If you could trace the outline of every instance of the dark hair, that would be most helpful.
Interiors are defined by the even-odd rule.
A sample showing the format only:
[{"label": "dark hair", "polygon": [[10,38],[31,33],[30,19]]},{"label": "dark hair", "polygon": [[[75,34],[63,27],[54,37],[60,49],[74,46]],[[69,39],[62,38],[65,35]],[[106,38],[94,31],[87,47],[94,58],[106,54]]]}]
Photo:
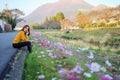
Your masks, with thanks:
[{"label": "dark hair", "polygon": [[[20,30],[23,31],[25,30],[23,29],[28,27],[28,37],[30,34],[30,26],[28,25],[24,25],[22,29]],[[26,33],[25,32],[25,34],[26,34]]]}]

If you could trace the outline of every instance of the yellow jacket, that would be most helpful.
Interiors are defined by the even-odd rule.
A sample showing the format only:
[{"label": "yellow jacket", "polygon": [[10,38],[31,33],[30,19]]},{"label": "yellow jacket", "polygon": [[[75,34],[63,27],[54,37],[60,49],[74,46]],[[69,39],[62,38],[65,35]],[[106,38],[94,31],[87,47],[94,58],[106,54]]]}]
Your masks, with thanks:
[{"label": "yellow jacket", "polygon": [[24,31],[22,31],[18,32],[18,33],[13,41],[13,43],[18,43],[22,41],[24,42],[28,42],[29,41],[27,37],[28,36],[26,36]]}]

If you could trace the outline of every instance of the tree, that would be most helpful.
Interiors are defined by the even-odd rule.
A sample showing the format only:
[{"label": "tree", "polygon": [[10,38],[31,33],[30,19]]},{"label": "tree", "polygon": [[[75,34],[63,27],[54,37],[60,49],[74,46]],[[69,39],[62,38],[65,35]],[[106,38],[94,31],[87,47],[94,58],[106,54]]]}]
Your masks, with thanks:
[{"label": "tree", "polygon": [[1,12],[0,13],[0,18],[1,20],[3,16]]},{"label": "tree", "polygon": [[92,20],[96,20],[100,17],[97,15],[101,13],[98,11],[90,11],[87,15],[88,18],[89,16],[89,20],[94,21]]},{"label": "tree", "polygon": [[49,21],[53,22],[56,21],[56,17],[55,16],[51,16],[49,20]]},{"label": "tree", "polygon": [[50,16],[48,20],[48,17],[45,18],[44,23],[57,21],[61,21],[61,20],[65,19],[64,14],[62,12],[58,12],[58,14],[57,12],[55,16]]},{"label": "tree", "polygon": [[49,21],[49,20],[47,16],[46,17],[44,23],[50,22]]},{"label": "tree", "polygon": [[85,25],[89,23],[89,21],[85,15],[83,13],[79,12],[76,17],[77,22],[79,26],[83,28]]},{"label": "tree", "polygon": [[56,15],[56,20],[59,21],[63,20],[65,18],[63,13],[62,12],[58,12]]},{"label": "tree", "polygon": [[61,30],[68,30],[75,25],[73,22],[68,19],[64,19],[60,21],[61,26]]},{"label": "tree", "polygon": [[12,28],[13,31],[17,23],[21,21],[22,20],[24,19],[18,18],[22,15],[24,15],[24,13],[18,9],[14,9],[8,10],[10,9],[4,9],[1,13],[1,17],[0,18],[6,22],[6,23],[11,24]]},{"label": "tree", "polygon": [[39,27],[41,25],[38,23],[31,23],[30,26],[31,30],[32,29]]}]

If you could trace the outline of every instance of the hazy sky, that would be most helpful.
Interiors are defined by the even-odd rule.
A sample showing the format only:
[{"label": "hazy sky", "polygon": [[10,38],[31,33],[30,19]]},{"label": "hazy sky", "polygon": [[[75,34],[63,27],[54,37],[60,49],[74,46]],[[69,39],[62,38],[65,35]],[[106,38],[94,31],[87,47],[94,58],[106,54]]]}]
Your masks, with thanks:
[{"label": "hazy sky", "polygon": [[[7,5],[9,9],[12,9],[17,8],[21,10],[26,14],[24,15],[27,15],[33,11],[35,9],[41,5],[45,4],[46,3],[52,3],[57,1],[59,0],[0,0],[0,11],[4,9],[5,8],[5,4],[9,4]],[[114,7],[120,4],[120,0],[84,0],[87,2],[95,6],[99,4],[105,4],[109,6],[113,6]]]}]

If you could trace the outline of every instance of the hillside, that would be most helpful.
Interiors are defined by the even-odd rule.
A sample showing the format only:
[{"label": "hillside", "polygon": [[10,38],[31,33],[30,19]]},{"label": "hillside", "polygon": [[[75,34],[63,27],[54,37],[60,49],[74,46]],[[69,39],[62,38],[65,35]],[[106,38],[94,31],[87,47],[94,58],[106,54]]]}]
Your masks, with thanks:
[{"label": "hillside", "polygon": [[101,11],[105,9],[109,8],[109,7],[103,4],[100,4],[98,5],[91,10],[97,11]]},{"label": "hillside", "polygon": [[95,20],[104,19],[107,23],[110,19],[114,19],[115,21],[119,21],[120,19],[120,6],[118,6],[114,8],[110,7],[106,8],[103,10],[93,10],[91,11],[86,15],[90,18],[88,19]]},{"label": "hillside", "polygon": [[54,3],[48,3],[43,5],[39,7],[30,14],[29,15],[25,17],[25,19],[28,23],[33,22],[39,22],[43,21],[46,16],[50,17],[51,16],[55,15],[56,13],[60,11],[64,13],[65,17],[70,18],[68,19],[73,19],[75,15],[76,15],[79,10],[82,11],[84,11],[85,12],[90,10],[94,7],[83,0],[60,0]]}]

